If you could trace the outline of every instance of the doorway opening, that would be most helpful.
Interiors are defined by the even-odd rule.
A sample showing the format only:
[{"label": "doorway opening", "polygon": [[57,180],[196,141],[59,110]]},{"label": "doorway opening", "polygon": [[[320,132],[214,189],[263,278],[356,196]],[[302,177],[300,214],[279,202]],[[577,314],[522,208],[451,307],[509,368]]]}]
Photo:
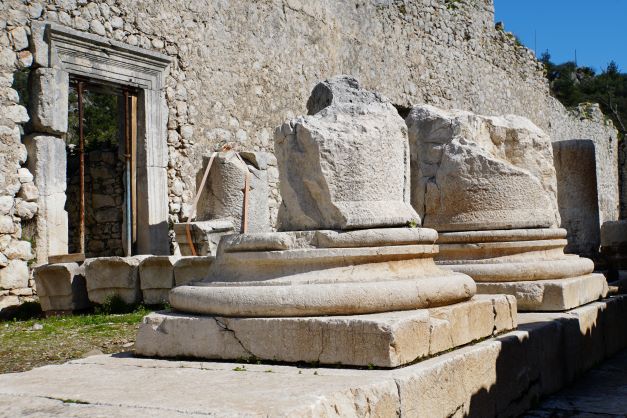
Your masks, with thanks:
[{"label": "doorway opening", "polygon": [[137,194],[136,190],[137,120],[137,91],[123,86],[99,83],[88,79],[70,78],[68,129],[66,137],[67,164],[66,169],[67,198],[65,208],[68,214],[68,253],[82,254],[86,257],[127,256],[137,253]]}]

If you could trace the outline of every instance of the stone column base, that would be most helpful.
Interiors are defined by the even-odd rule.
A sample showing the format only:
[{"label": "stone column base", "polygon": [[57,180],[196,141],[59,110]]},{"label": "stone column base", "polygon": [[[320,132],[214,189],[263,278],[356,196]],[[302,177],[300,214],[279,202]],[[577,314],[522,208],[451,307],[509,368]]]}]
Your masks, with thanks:
[{"label": "stone column base", "polygon": [[516,296],[519,311],[565,311],[594,301],[607,295],[608,287],[604,275],[593,273],[594,265],[591,260],[571,254],[564,254],[564,248],[567,243],[566,230],[559,228],[540,228],[536,229],[521,229],[441,233],[438,240],[440,252],[436,257],[436,263],[443,268],[471,276],[477,284],[477,294],[507,294]]},{"label": "stone column base", "polygon": [[143,356],[174,357],[233,360],[240,359],[255,359],[280,362],[352,365],[392,368],[411,363],[515,328],[518,324],[515,297],[502,295],[485,295],[463,302],[444,307],[364,315],[312,317],[255,318],[234,318],[214,316],[203,316],[162,311],[150,314],[144,318],[139,330],[136,343],[136,353]]},{"label": "stone column base", "polygon": [[516,297],[519,311],[565,311],[597,300],[607,295],[608,288],[605,276],[596,273],[577,277],[564,279],[508,282],[495,282],[477,283],[477,292],[483,294],[508,294]]}]

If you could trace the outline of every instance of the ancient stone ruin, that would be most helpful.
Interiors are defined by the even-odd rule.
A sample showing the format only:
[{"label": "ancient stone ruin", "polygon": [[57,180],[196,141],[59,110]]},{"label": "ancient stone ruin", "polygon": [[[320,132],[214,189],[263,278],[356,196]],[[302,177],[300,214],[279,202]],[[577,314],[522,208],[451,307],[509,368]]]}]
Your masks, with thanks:
[{"label": "ancient stone ruin", "polygon": [[430,106],[413,107],[407,119],[412,156],[413,204],[421,212],[425,225],[438,230],[440,252],[436,257],[439,266],[470,275],[477,283],[479,293],[516,295],[519,310],[557,311],[570,309],[596,300],[608,292],[603,274],[592,274],[595,266],[591,260],[564,253],[567,232],[559,227],[556,179],[551,141],[546,134],[527,119],[515,116],[485,117],[462,111],[446,111]]},{"label": "ancient stone ruin", "polygon": [[[30,301],[38,301],[46,315],[69,315],[97,309],[117,296],[123,303],[161,309],[143,318],[132,356],[97,357],[34,371],[39,380],[26,373],[0,377],[0,403],[51,402],[57,415],[71,408],[110,408],[132,394],[131,411],[229,415],[342,416],[519,416],[542,396],[557,391],[595,364],[627,346],[627,296],[627,144],[597,105],[585,103],[568,110],[552,97],[542,62],[494,21],[494,1],[423,0],[226,2],[218,1],[4,0],[0,5],[0,318]],[[74,404],[90,389],[98,400]],[[155,397],[167,385],[181,395]],[[242,361],[260,373],[239,374]],[[137,380],[153,390],[127,390]],[[80,367],[87,367],[96,379],[85,379]],[[222,362],[183,361],[192,358]]]},{"label": "ancient stone ruin", "polygon": [[[475,284],[469,276],[437,268],[432,257],[437,256],[436,230],[417,227],[421,220],[409,203],[409,151],[406,126],[394,107],[380,95],[361,89],[354,78],[340,76],[316,85],[308,102],[310,115],[289,120],[276,130],[275,143],[281,183],[282,203],[279,215],[282,227],[290,232],[252,233],[222,237],[215,261],[202,281],[173,289],[169,295],[173,313],[155,313],[147,317],[138,334],[137,351],[140,355],[179,356],[225,359],[250,358],[285,361],[315,361],[331,364],[394,367],[515,327],[516,319],[513,303],[506,295],[475,299]],[[459,320],[459,315],[475,318],[471,325]],[[222,338],[225,328],[233,333],[230,338]],[[320,340],[320,332],[335,336]],[[395,344],[398,338],[408,343]]]}]

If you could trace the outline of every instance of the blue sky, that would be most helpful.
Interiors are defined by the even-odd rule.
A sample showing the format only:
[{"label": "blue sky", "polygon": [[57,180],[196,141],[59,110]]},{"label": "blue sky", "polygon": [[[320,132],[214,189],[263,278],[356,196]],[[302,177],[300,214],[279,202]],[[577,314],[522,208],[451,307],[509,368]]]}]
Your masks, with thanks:
[{"label": "blue sky", "polygon": [[528,48],[533,49],[537,44],[537,56],[548,49],[554,62],[575,61],[575,49],[579,66],[588,66],[600,71],[612,60],[617,63],[621,72],[627,72],[627,0],[494,0],[496,13],[495,20],[504,22],[506,31],[515,33]]}]

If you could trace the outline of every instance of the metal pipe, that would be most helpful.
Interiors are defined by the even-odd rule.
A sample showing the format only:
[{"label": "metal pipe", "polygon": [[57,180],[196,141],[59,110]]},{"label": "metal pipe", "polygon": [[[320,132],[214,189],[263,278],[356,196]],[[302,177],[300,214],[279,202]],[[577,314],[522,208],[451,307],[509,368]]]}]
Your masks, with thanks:
[{"label": "metal pipe", "polygon": [[131,176],[131,129],[130,122],[131,118],[129,112],[129,93],[127,89],[124,89],[124,97],[125,137],[125,148],[126,176],[126,193],[125,197],[126,203],[126,239],[127,245],[126,252],[126,256],[131,256],[132,252],[132,215]]},{"label": "metal pipe", "polygon": [[83,116],[83,82],[78,81],[77,87],[78,95],[79,127],[79,208],[80,218],[79,227],[79,253],[85,254],[85,170],[84,147]]}]

